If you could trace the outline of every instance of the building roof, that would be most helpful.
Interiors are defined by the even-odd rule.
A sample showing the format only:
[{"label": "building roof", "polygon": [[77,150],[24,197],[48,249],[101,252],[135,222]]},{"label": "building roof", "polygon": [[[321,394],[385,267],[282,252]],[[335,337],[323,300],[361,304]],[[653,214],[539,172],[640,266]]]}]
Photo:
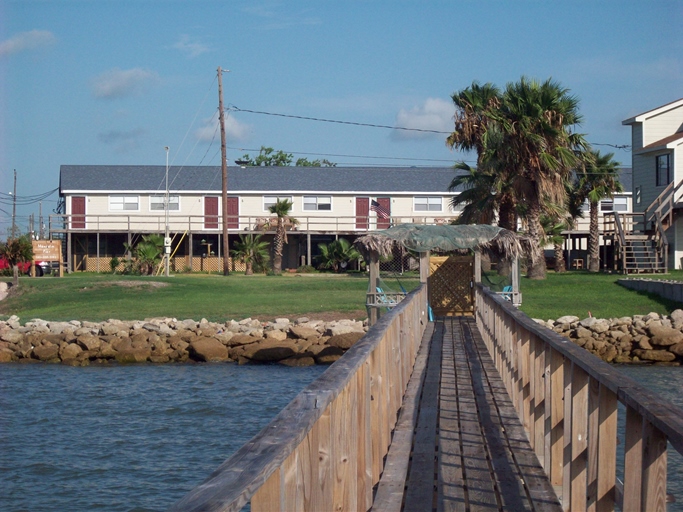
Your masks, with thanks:
[{"label": "building roof", "polygon": [[[382,194],[387,193],[448,193],[448,186],[458,171],[450,167],[431,168],[341,167],[228,167],[228,189],[230,193],[286,193],[309,192]],[[60,193],[111,192],[156,192],[165,191],[165,166],[88,165],[62,165],[60,169]],[[169,190],[176,192],[216,193],[222,191],[221,166],[170,166],[169,171]]]},{"label": "building roof", "polygon": [[678,132],[672,135],[671,135],[647,145],[634,153],[637,154],[646,153],[661,150],[670,149],[675,147],[682,143],[683,143],[683,132]]},{"label": "building roof", "polygon": [[628,125],[644,121],[649,118],[660,114],[669,110],[683,106],[683,98],[681,98],[651,110],[642,113],[632,117],[621,122],[624,125]]}]

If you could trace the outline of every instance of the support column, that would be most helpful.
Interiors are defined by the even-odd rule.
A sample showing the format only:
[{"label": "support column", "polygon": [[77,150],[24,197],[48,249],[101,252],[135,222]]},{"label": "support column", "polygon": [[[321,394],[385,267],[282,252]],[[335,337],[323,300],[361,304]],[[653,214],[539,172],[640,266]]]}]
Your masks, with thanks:
[{"label": "support column", "polygon": [[311,237],[310,232],[307,232],[307,265],[312,265],[311,250]]},{"label": "support column", "polygon": [[[373,252],[370,257],[370,261],[368,265],[369,273],[369,277],[368,294],[371,294],[375,298],[372,302],[373,305],[377,303],[377,298],[376,296],[377,292],[376,288],[379,284],[379,255]],[[379,308],[375,307],[367,307],[368,311],[369,323],[370,326],[374,325],[377,321],[379,317]]]},{"label": "support column", "polygon": [[475,283],[481,283],[481,252],[475,249],[474,254],[474,277]]}]

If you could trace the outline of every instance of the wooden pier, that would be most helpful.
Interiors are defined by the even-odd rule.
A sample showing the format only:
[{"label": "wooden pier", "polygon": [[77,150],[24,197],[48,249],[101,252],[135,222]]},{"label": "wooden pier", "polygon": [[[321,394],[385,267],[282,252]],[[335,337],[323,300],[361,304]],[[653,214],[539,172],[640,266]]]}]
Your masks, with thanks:
[{"label": "wooden pier", "polygon": [[379,511],[420,510],[457,511],[526,510],[561,510],[560,503],[529,443],[524,430],[472,317],[444,317],[431,324],[426,331],[384,468],[371,510]]},{"label": "wooden pier", "polygon": [[[366,336],[291,402],[270,424],[174,506],[173,511],[238,511],[249,502],[253,511],[425,511],[476,510],[655,511],[666,512],[667,445],[683,454],[683,412],[561,336],[537,324],[510,304],[479,284],[475,285],[475,317],[446,317],[430,323],[427,318],[427,287],[424,283],[371,327]],[[617,440],[617,414],[625,415],[626,438]],[[617,444],[623,452],[622,481],[617,478]]]}]

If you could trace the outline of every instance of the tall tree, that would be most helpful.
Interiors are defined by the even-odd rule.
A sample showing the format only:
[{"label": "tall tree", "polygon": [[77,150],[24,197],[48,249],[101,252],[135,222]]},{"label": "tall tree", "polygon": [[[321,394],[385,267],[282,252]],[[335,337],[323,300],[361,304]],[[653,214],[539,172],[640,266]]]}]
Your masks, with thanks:
[{"label": "tall tree", "polygon": [[282,258],[284,245],[288,243],[287,236],[287,228],[294,225],[298,224],[298,220],[289,216],[293,203],[287,199],[278,199],[276,203],[269,207],[269,213],[276,215],[275,236],[273,242],[273,253],[272,268],[274,274],[281,274],[282,270]]},{"label": "tall tree", "polygon": [[[275,150],[271,147],[261,146],[259,153],[256,157],[252,158],[249,154],[244,154],[241,159],[235,161],[238,165],[249,166],[290,166],[293,161],[293,155],[280,150]],[[337,164],[326,159],[322,159],[308,160],[305,156],[297,159],[295,165],[303,167],[336,167]]]},{"label": "tall tree", "polygon": [[497,215],[499,226],[516,232],[517,220],[515,197],[511,190],[513,178],[495,157],[490,148],[496,147],[502,141],[500,132],[489,112],[499,109],[502,101],[501,92],[495,85],[488,83],[481,85],[475,81],[468,87],[453,94],[452,99],[456,108],[454,132],[445,141],[450,148],[466,151],[475,151],[477,155],[477,168],[473,169],[463,162],[456,164],[456,168],[467,172],[455,177],[450,186],[451,191],[461,186],[465,187],[462,198],[456,197],[452,202],[453,207],[463,204],[468,205],[461,218],[462,223],[476,222],[485,223],[492,223]]},{"label": "tall tree", "polygon": [[251,158],[248,154],[243,155],[242,159],[237,162],[241,164],[249,166],[289,166],[293,160],[293,155],[280,150],[275,151],[272,147],[261,146],[259,153],[255,158]]},{"label": "tall tree", "polygon": [[602,156],[598,150],[592,150],[588,154],[584,171],[579,173],[579,181],[578,188],[583,198],[587,199],[589,203],[589,213],[588,270],[592,272],[598,272],[600,267],[599,252],[599,226],[598,222],[599,206],[601,200],[613,197],[614,193],[623,192],[623,186],[619,180],[619,162],[613,160],[614,154],[610,153]]},{"label": "tall tree", "polygon": [[588,146],[583,136],[571,130],[582,121],[578,109],[578,100],[557,82],[549,79],[542,83],[522,76],[519,82],[507,84],[500,107],[487,112],[488,117],[495,121],[502,135],[501,142],[494,147],[486,147],[484,158],[494,158],[503,163],[503,167],[516,174],[515,191],[517,201],[523,201],[526,207],[526,220],[529,237],[533,245],[530,267],[527,276],[533,279],[544,279],[546,271],[542,248],[543,229],[539,220],[546,204],[563,205],[565,198],[564,184],[573,170],[581,164],[580,153]]}]

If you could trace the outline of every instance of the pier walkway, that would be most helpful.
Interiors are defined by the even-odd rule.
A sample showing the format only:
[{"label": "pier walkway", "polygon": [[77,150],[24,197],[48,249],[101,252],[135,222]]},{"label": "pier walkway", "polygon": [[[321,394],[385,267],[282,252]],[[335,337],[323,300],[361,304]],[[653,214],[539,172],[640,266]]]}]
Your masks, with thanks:
[{"label": "pier walkway", "polygon": [[443,317],[427,326],[386,460],[383,474],[377,489],[372,510],[380,511],[405,510],[469,511],[492,510],[561,510],[559,501],[530,444],[503,383],[484,344],[473,317]]},{"label": "pier walkway", "polygon": [[[442,317],[431,323],[427,317],[427,287],[423,283],[377,322],[359,342],[284,408],[266,427],[170,509],[176,512],[238,512],[249,502],[253,511],[430,511],[531,510],[665,512],[667,508],[667,448],[683,453],[683,411],[556,333],[535,322],[479,283],[474,286],[474,317]],[[617,436],[617,421],[624,423],[624,434]]]}]

